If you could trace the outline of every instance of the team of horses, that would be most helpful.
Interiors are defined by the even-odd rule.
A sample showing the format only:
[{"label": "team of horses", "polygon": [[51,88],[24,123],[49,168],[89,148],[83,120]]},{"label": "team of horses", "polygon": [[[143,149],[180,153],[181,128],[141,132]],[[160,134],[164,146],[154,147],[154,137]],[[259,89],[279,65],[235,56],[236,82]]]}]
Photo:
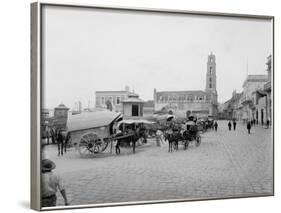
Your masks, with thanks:
[{"label": "team of horses", "polygon": [[[185,151],[188,147],[190,142],[194,141],[196,146],[199,146],[201,142],[201,137],[198,128],[199,124],[185,128],[185,130],[178,126],[168,127],[162,129],[163,134],[165,141],[168,141],[168,152],[172,152],[174,150],[178,150],[180,142],[183,146],[183,148]],[[139,141],[146,142],[147,137],[145,131],[141,131],[138,129],[134,130],[131,130],[127,137],[120,137],[118,140],[118,134],[114,135],[117,139],[113,139],[116,141],[115,150],[116,154],[120,154],[120,145],[126,145],[132,147],[133,153],[135,153],[136,143]],[[53,129],[51,128],[49,132],[49,136],[52,140],[52,144],[53,143],[57,144],[58,150],[58,156],[62,156],[67,150],[68,143],[69,139],[67,134],[66,136],[65,131]],[[213,129],[213,122],[204,122],[206,123],[201,123],[202,131],[206,131],[209,129]]]},{"label": "team of horses", "polygon": [[201,137],[199,134],[198,130],[194,128],[191,129],[187,130],[175,129],[171,129],[164,131],[164,138],[167,142],[168,141],[169,146],[168,147],[168,152],[172,152],[174,148],[174,150],[178,150],[179,146],[180,141],[181,142],[183,146],[183,148],[185,151],[188,147],[190,142],[195,141],[195,145],[198,146],[200,145],[201,141]]}]

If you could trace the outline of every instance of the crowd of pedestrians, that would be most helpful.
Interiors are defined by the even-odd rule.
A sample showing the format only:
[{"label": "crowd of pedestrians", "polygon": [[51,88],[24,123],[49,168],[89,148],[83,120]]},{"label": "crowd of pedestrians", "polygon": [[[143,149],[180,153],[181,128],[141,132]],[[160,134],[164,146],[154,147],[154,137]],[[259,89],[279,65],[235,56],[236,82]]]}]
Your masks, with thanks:
[{"label": "crowd of pedestrians", "polygon": [[[253,119],[246,122],[246,127],[248,134],[251,134],[251,130],[254,125],[258,125],[258,121],[255,119]],[[228,126],[229,131],[231,131],[233,126],[233,132],[234,130],[235,132],[237,123],[235,119],[231,120],[233,121],[229,120],[227,124]],[[269,128],[270,126],[270,122],[268,119],[266,122],[266,128]],[[264,123],[264,122],[262,121],[261,123],[263,127]]]}]

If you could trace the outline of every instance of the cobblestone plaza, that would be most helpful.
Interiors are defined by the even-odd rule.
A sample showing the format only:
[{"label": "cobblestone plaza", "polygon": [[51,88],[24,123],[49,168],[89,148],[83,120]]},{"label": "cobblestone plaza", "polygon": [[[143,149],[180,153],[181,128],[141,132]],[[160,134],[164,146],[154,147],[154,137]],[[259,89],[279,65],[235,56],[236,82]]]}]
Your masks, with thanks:
[{"label": "cobblestone plaza", "polygon": [[[154,138],[150,138],[147,144],[137,147],[135,155],[130,148],[121,148],[121,155],[110,154],[110,148],[105,153],[86,159],[80,157],[78,152],[73,147],[62,157],[57,157],[57,147],[52,145],[46,147],[47,157],[55,162],[57,166],[55,172],[59,173],[64,181],[70,205],[97,204],[142,201],[185,199],[217,198],[266,195],[273,195],[273,152],[272,129],[266,129],[260,126],[253,126],[252,133],[248,135],[245,124],[238,123],[236,131],[228,131],[226,121],[219,121],[219,127],[217,132],[211,131],[202,134],[202,143],[198,148],[193,144],[186,150],[179,144],[179,150],[168,154],[168,146],[166,142],[157,147]],[[59,194],[58,205],[64,205],[63,200]]]}]

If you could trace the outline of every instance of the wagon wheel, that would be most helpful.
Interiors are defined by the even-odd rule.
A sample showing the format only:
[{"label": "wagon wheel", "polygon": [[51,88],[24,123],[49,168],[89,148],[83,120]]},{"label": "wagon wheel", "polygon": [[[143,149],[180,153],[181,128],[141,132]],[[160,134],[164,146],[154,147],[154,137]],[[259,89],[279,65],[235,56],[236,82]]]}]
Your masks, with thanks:
[{"label": "wagon wheel", "polygon": [[104,151],[104,141],[99,135],[95,133],[89,132],[90,133],[85,133],[85,134],[81,136],[79,143],[79,151],[80,155],[85,157],[91,155],[99,153],[103,151]]},{"label": "wagon wheel", "polygon": [[197,147],[200,146],[201,142],[201,136],[200,135],[196,137],[196,145]]},{"label": "wagon wheel", "polygon": [[103,143],[101,145],[101,152],[103,152],[108,146],[108,145],[111,141],[112,140],[108,138],[104,138],[103,141]]}]

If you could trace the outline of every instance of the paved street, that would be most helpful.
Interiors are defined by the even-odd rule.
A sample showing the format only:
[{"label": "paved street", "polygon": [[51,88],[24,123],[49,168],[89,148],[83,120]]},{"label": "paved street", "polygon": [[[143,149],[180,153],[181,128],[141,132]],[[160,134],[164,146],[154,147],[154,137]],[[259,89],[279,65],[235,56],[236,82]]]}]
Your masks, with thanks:
[{"label": "paved street", "polygon": [[[56,146],[48,146],[46,150],[47,156],[55,162],[58,167],[54,170],[61,175],[64,180],[68,197],[71,205],[109,203],[120,202],[177,199],[187,198],[187,199],[257,195],[272,194],[273,188],[272,184],[273,174],[273,146],[271,140],[271,129],[265,129],[256,125],[252,129],[252,134],[248,135],[246,127],[239,122],[236,131],[228,131],[226,121],[219,121],[218,132],[209,132],[202,134],[202,144],[197,148],[193,143],[187,151],[182,150],[182,144],[179,150],[168,154],[168,147],[166,143],[156,148],[155,139],[150,139],[147,144],[137,148],[134,155],[131,149],[121,147],[121,155],[110,154],[109,149],[103,154],[90,159],[81,159],[77,150],[71,149],[62,157],[57,156]],[[64,205],[60,194],[58,200],[58,205]]]}]

